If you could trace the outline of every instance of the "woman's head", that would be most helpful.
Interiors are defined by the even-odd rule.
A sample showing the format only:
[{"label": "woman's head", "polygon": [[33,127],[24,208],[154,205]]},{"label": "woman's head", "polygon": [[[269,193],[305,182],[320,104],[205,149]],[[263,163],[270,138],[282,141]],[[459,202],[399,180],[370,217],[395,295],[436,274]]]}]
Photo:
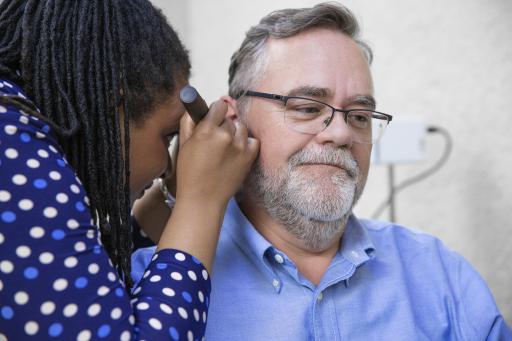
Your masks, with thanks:
[{"label": "woman's head", "polygon": [[[157,113],[161,114],[165,104],[173,104],[177,88],[188,79],[190,68],[187,52],[161,13],[146,0],[12,0],[0,2],[0,77],[9,78],[23,87],[59,136],[69,162],[75,168],[89,195],[94,218],[98,219],[104,244],[114,262],[124,273],[128,275],[131,244],[129,223],[130,205],[130,160],[124,155],[130,155],[130,129],[145,129]],[[183,108],[170,108],[167,114],[172,122],[162,130],[175,129]],[[134,170],[133,176],[138,179],[140,171]],[[155,152],[148,146],[147,154]]]}]

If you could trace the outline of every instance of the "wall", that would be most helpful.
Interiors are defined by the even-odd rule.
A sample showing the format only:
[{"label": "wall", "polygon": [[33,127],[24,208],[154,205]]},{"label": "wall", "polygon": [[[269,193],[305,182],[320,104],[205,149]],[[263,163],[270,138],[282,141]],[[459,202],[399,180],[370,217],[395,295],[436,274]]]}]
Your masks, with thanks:
[{"label": "wall", "polygon": [[[512,323],[512,236],[510,219],[512,196],[512,138],[512,44],[509,36],[512,31],[512,2],[507,0],[435,0],[427,1],[389,0],[348,0],[343,2],[361,19],[364,36],[374,49],[375,59],[372,67],[379,109],[399,117],[418,116],[430,124],[444,127],[451,133],[454,145],[453,152],[447,164],[436,174],[399,194],[396,203],[398,223],[416,228],[435,235],[470,261],[487,281],[508,323]],[[274,8],[313,6],[317,1],[280,0],[241,1],[153,0],[155,4],[163,9],[191,52],[193,68],[192,82],[210,102],[227,92],[227,72],[230,56],[240,44],[246,30]],[[373,166],[364,196],[354,211],[361,217],[370,217],[387,194],[387,169],[382,166]],[[395,167],[398,182],[418,173],[436,161],[442,151],[443,141],[439,136],[431,135],[426,140],[427,159],[423,162]]]}]

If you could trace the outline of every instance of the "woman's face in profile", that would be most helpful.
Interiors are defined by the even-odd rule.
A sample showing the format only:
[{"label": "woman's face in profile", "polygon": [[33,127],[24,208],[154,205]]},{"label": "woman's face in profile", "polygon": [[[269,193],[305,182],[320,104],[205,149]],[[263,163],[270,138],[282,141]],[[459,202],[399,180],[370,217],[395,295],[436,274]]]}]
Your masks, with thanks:
[{"label": "woman's face in profile", "polygon": [[149,187],[154,179],[162,175],[165,171],[170,161],[168,149],[171,136],[178,132],[180,119],[186,111],[179,99],[179,90],[182,86],[178,85],[176,92],[163,102],[156,106],[152,112],[148,113],[145,120],[140,123],[130,122],[130,191],[132,203],[143,194],[145,189]]}]

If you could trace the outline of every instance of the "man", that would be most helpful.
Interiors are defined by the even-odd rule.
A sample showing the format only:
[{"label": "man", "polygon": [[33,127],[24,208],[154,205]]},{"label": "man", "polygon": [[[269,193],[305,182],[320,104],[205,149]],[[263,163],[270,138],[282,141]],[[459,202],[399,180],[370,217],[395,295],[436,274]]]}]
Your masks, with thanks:
[{"label": "man", "polygon": [[[358,22],[347,9],[337,4],[327,3],[304,9],[289,9],[273,12],[249,30],[242,45],[232,58],[230,69],[230,97],[226,98],[231,107],[228,117],[246,123],[252,135],[260,140],[260,154],[237,199],[230,202],[221,233],[213,274],[213,285],[206,336],[208,340],[504,340],[512,337],[484,281],[464,259],[444,246],[436,238],[389,223],[361,220],[352,215],[352,209],[363,191],[369,168],[371,148],[391,119],[389,115],[376,112],[370,68],[372,52],[358,37]],[[152,252],[138,254],[135,260],[147,265]],[[134,263],[135,268],[144,269],[144,265]]]}]

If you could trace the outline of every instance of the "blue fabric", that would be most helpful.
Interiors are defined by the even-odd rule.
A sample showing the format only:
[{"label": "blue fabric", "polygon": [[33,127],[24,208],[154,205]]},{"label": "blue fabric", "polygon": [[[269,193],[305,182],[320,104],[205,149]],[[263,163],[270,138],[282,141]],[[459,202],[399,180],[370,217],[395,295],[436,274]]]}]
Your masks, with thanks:
[{"label": "blue fabric", "polygon": [[[212,295],[206,335],[206,340],[451,340],[512,340],[511,333],[499,312],[488,288],[476,271],[459,255],[448,249],[437,239],[426,234],[392,224],[358,219],[353,216],[349,219],[340,248],[319,285],[315,286],[300,274],[291,260],[262,237],[240,211],[233,199],[229,204],[223,225],[214,266]],[[133,255],[134,269],[144,268],[151,256],[153,249],[142,249]]]},{"label": "blue fabric", "polygon": [[[193,256],[177,250],[164,249],[148,260],[139,277],[144,277],[132,294],[128,294],[99,239],[98,228],[92,224],[89,202],[84,188],[67,162],[52,130],[46,123],[13,107],[0,104],[0,340],[134,340],[174,340],[201,339],[204,334],[210,287],[210,280],[206,270]],[[8,81],[0,80],[0,96],[25,96],[20,88]]]}]

